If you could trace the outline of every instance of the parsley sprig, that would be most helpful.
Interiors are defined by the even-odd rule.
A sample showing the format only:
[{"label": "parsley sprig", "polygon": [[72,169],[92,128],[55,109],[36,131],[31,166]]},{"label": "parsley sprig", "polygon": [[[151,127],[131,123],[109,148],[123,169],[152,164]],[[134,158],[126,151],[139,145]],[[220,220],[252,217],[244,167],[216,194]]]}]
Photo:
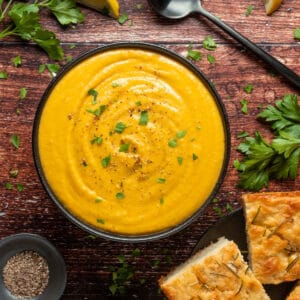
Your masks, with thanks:
[{"label": "parsley sprig", "polygon": [[60,24],[63,25],[76,24],[84,21],[84,17],[79,8],[77,8],[74,0],[50,0],[38,1],[36,0],[32,3],[24,3],[10,0],[6,3],[2,0],[0,0],[0,23],[5,19],[9,19],[9,24],[0,34],[0,40],[11,35],[17,36],[26,41],[32,41],[42,48],[49,56],[52,60],[62,60],[64,53],[59,41],[53,32],[43,28],[39,21],[40,13],[41,8],[46,8],[52,12]]},{"label": "parsley sprig", "polygon": [[276,101],[274,106],[270,105],[258,115],[259,118],[269,123],[274,133],[274,138],[268,143],[257,130],[252,138],[247,136],[243,142],[238,146],[238,150],[245,155],[244,159],[241,161],[236,160],[234,163],[235,168],[240,171],[239,186],[246,190],[256,191],[268,185],[270,178],[281,179],[295,179],[297,175],[300,153],[300,109],[297,96],[288,94],[284,96],[282,100]]}]

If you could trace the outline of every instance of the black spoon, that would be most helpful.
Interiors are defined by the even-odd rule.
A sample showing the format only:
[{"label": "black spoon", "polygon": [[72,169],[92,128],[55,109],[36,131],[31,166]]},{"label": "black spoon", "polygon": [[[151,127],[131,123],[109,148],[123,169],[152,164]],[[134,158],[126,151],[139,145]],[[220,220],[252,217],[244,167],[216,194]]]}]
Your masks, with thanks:
[{"label": "black spoon", "polygon": [[152,8],[159,14],[167,18],[174,19],[178,19],[183,18],[187,16],[192,13],[199,13],[204,16],[210,20],[238,41],[244,46],[253,52],[258,56],[265,62],[270,65],[273,69],[282,75],[292,83],[296,87],[300,88],[300,77],[294,72],[279,61],[269,54],[245,37],[223,22],[221,20],[204,9],[201,4],[201,0],[147,0]]}]

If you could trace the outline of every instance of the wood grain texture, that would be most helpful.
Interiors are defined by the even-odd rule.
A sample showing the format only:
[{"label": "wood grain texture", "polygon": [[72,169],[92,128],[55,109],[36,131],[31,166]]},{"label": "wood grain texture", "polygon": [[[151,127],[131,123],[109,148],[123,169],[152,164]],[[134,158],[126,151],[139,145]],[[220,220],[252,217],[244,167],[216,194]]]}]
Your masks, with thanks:
[{"label": "wood grain texture", "polygon": [[[121,1],[121,12],[127,12],[133,23],[129,22],[122,26],[115,21],[83,7],[86,21],[75,28],[60,28],[48,13],[43,13],[42,20],[43,24],[57,33],[63,44],[66,54],[76,57],[86,51],[108,43],[120,41],[140,41],[156,43],[185,56],[189,44],[203,53],[203,59],[195,63],[214,84],[225,105],[230,123],[231,139],[231,157],[225,180],[217,195],[219,202],[211,204],[197,221],[180,233],[160,241],[135,245],[110,242],[99,238],[93,239],[66,219],[47,195],[40,182],[34,165],[31,142],[32,127],[36,110],[43,94],[52,77],[46,70],[42,75],[37,72],[40,64],[50,62],[46,55],[33,44],[24,43],[15,37],[0,41],[0,71],[8,72],[8,79],[0,81],[0,238],[19,232],[29,232],[43,235],[56,245],[64,257],[68,272],[68,283],[62,299],[106,299],[110,296],[109,287],[111,280],[110,266],[119,266],[117,256],[123,253],[135,270],[135,274],[129,287],[128,296],[136,293],[138,299],[159,299],[157,279],[171,268],[188,258],[197,242],[208,228],[220,218],[214,207],[218,206],[225,212],[226,203],[230,203],[233,208],[241,207],[239,201],[242,191],[236,188],[237,174],[232,165],[233,160],[240,156],[235,150],[239,142],[237,135],[242,129],[251,133],[258,129],[267,136],[271,136],[268,129],[256,120],[256,115],[260,111],[259,106],[268,104],[288,93],[297,93],[281,76],[271,77],[268,67],[209,22],[197,15],[181,21],[169,21],[161,18],[151,11],[145,0],[137,1]],[[262,2],[258,0],[250,2],[256,7],[249,17],[244,16],[249,1],[231,2],[219,0],[212,1],[204,0],[203,6],[221,18],[237,30],[257,43],[300,75],[300,44],[293,39],[293,30],[300,25],[300,2],[296,0],[285,0],[281,8],[270,17],[266,16]],[[210,64],[206,58],[208,51],[201,48],[202,41],[206,35],[211,35],[218,43],[217,51],[211,52],[216,58],[216,64]],[[291,190],[300,189],[300,179],[294,181],[282,182],[271,182],[268,190]],[[20,136],[20,148],[15,150],[8,140],[14,132]],[[24,184],[24,191],[8,190],[4,187],[7,182]],[[249,103],[249,114],[245,115],[241,113],[240,99],[246,98]],[[12,58],[18,55],[22,56],[22,65],[18,69],[12,65]],[[254,85],[253,93],[249,95],[243,92],[243,87],[250,83]],[[19,100],[19,92],[22,87],[29,89],[26,99]],[[15,179],[9,178],[9,169],[19,169],[19,176]],[[136,247],[141,248],[141,257],[134,258],[131,254]],[[160,260],[158,267],[153,267],[155,260]],[[142,4],[142,9],[138,10],[136,4]],[[73,50],[69,47],[73,42],[76,46]],[[16,109],[20,109],[20,115],[16,114]],[[142,285],[139,280],[146,280]]]}]

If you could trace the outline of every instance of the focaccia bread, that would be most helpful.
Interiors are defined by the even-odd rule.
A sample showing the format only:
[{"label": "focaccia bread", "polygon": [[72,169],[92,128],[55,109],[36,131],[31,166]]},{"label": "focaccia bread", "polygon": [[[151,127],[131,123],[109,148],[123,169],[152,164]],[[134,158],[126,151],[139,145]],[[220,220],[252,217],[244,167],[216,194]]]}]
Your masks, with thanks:
[{"label": "focaccia bread", "polygon": [[286,299],[287,300],[300,300],[300,282],[298,282],[294,289],[292,291]]},{"label": "focaccia bread", "polygon": [[264,290],[263,286],[254,276],[251,270],[243,259],[240,251],[235,243],[222,237],[215,243],[200,251],[165,277],[163,277],[159,280],[159,284],[162,290],[168,299],[177,300],[182,300],[201,299],[206,300],[210,299],[217,300],[265,300],[270,299]]},{"label": "focaccia bread", "polygon": [[292,192],[278,192],[247,194],[243,195],[244,209],[246,220],[246,226],[250,264],[257,279],[264,284],[277,284],[287,281],[293,281],[300,278],[300,191]]}]

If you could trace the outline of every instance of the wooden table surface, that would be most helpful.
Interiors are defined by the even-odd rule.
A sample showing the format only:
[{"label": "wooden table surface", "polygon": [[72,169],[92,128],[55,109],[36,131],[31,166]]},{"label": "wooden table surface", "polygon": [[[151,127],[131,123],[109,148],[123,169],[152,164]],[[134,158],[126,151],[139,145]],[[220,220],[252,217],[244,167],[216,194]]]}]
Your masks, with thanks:
[{"label": "wooden table surface", "polygon": [[[286,93],[299,93],[280,76],[272,76],[269,67],[204,18],[196,15],[180,21],[169,21],[158,16],[151,10],[145,0],[128,1],[120,0],[121,12],[128,14],[130,20],[122,26],[117,21],[85,8],[81,8],[86,17],[85,22],[74,28],[61,28],[49,14],[43,12],[42,23],[55,32],[61,41],[66,54],[74,58],[85,51],[108,43],[120,41],[140,41],[158,44],[185,56],[189,45],[203,53],[203,59],[195,63],[213,82],[225,105],[229,118],[231,134],[231,157],[226,177],[217,195],[218,203],[212,203],[201,217],[185,230],[169,238],[150,243],[132,244],[112,242],[98,238],[94,239],[67,220],[47,195],[40,182],[33,161],[31,138],[33,122],[36,110],[42,95],[51,80],[51,75],[47,71],[39,75],[38,68],[40,64],[51,62],[45,53],[33,44],[25,43],[16,38],[8,38],[0,41],[0,71],[6,71],[9,79],[0,81],[0,238],[16,233],[27,232],[39,234],[47,238],[57,247],[64,257],[67,269],[68,280],[63,299],[106,299],[111,296],[109,287],[112,283],[111,267],[121,267],[118,257],[123,254],[134,273],[127,290],[127,295],[137,294],[137,299],[160,299],[157,282],[158,278],[189,257],[195,246],[205,231],[220,218],[219,207],[224,214],[228,203],[235,209],[240,207],[240,198],[243,191],[236,187],[238,176],[232,165],[233,160],[239,157],[236,148],[240,141],[236,135],[243,130],[252,133],[259,128],[265,134],[268,130],[255,119],[261,105],[271,104]],[[205,0],[202,5],[299,74],[300,74],[300,43],[294,39],[293,30],[300,27],[300,0],[285,0],[282,6],[271,16],[266,16],[262,1],[258,0],[233,2],[221,0],[210,1]],[[203,39],[209,35],[219,44],[213,54],[217,61],[211,65],[206,58],[208,51],[201,47]],[[300,179],[287,182],[271,182],[268,190],[291,190],[300,189]],[[20,138],[20,149],[14,149],[9,140],[12,134],[18,134]],[[241,111],[240,99],[248,99],[249,113],[245,115]],[[18,55],[22,56],[22,65],[17,68],[13,66],[12,59]],[[22,100],[18,99],[21,87],[26,87],[28,91],[27,97]],[[19,175],[15,180],[9,177],[9,169],[19,169]],[[246,94],[242,88],[248,84],[253,84],[254,88],[252,94]],[[247,17],[245,13],[249,4],[255,5],[251,15]],[[23,183],[24,191],[18,192],[15,187],[16,183]],[[6,182],[11,182],[15,186],[12,190],[6,190]],[[131,253],[136,248],[140,249],[140,254],[137,258]],[[135,299],[133,295],[125,299]],[[137,4],[141,4],[141,8],[137,9]]]}]

